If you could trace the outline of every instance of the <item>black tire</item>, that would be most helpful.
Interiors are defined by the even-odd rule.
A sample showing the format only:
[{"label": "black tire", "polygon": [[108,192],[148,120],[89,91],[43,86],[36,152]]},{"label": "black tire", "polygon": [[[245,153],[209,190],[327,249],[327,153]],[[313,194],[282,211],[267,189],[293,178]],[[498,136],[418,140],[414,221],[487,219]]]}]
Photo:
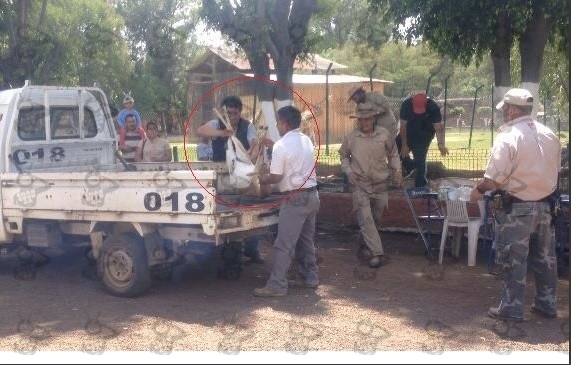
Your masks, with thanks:
[{"label": "black tire", "polygon": [[151,284],[151,275],[148,263],[145,245],[143,240],[134,234],[128,233],[112,234],[103,242],[102,249],[98,262],[99,270],[101,274],[103,283],[108,291],[113,295],[121,297],[132,297],[140,295],[148,289]]}]

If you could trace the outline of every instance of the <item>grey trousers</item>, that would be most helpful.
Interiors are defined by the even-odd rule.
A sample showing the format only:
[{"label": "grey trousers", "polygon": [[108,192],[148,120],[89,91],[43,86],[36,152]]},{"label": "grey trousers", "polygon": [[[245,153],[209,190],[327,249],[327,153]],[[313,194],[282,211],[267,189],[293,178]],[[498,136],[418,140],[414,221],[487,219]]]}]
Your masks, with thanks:
[{"label": "grey trousers", "polygon": [[295,255],[298,269],[308,283],[315,283],[319,282],[316,261],[314,240],[316,216],[319,210],[320,203],[318,192],[316,190],[306,192],[302,191],[286,198],[285,202],[280,207],[277,238],[274,243],[272,255],[272,271],[266,286],[272,289],[287,291],[288,285],[287,274],[291,263]]}]

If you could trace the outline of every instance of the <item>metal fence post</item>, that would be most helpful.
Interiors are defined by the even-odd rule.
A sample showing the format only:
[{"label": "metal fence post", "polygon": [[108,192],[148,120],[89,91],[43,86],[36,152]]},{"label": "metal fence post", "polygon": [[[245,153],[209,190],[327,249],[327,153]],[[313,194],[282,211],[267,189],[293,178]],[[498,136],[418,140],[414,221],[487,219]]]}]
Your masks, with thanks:
[{"label": "metal fence post", "polygon": [[178,146],[174,146],[172,147],[173,159],[176,163],[177,162],[179,161],[178,148]]}]

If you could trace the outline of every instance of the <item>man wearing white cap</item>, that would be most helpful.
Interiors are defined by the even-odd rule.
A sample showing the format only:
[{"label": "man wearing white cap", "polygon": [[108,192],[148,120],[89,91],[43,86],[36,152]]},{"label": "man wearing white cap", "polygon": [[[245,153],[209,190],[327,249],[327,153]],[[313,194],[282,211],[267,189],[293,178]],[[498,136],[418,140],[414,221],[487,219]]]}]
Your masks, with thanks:
[{"label": "man wearing white cap", "polygon": [[523,310],[528,254],[531,256],[530,265],[535,277],[535,299],[530,308],[531,312],[539,316],[550,319],[557,317],[556,298],[557,274],[554,232],[551,222],[557,196],[556,190],[561,157],[561,145],[556,135],[548,128],[532,118],[533,96],[528,90],[515,88],[508,91],[495,108],[503,112],[504,123],[500,128],[492,148],[491,155],[486,167],[483,181],[479,182],[471,194],[471,200],[480,200],[485,192],[493,190],[499,192],[502,197],[500,206],[496,206],[496,232],[495,243],[496,261],[502,267],[503,285],[500,304],[488,310],[488,315],[496,319],[510,321],[522,321],[524,317]]},{"label": "man wearing white cap", "polygon": [[356,214],[362,240],[372,254],[372,258],[368,262],[369,266],[375,268],[380,267],[386,259],[375,220],[379,221],[388,204],[388,191],[391,186],[398,186],[402,185],[401,165],[394,137],[385,128],[374,125],[374,118],[376,114],[375,106],[370,103],[362,103],[357,106],[355,114],[351,118],[357,118],[357,128],[346,135],[340,148],[341,167],[353,188],[353,209]]}]

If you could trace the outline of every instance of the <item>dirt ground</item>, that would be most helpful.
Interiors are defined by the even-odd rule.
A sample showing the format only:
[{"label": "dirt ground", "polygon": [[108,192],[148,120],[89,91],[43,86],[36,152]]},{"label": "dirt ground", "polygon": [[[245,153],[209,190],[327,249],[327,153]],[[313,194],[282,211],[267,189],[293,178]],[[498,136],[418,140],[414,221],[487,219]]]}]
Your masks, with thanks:
[{"label": "dirt ground", "polygon": [[[267,263],[260,265],[246,263],[239,281],[217,280],[218,254],[207,247],[196,247],[196,262],[176,268],[172,279],[156,281],[146,295],[130,299],[113,297],[104,291],[101,283],[88,274],[82,248],[75,248],[66,254],[54,257],[34,273],[22,275],[20,258],[14,256],[2,257],[0,264],[0,350],[22,359],[27,354],[56,350],[75,351],[90,355],[119,350],[134,350],[162,354],[180,351],[211,351],[217,354],[237,354],[245,351],[278,350],[297,355],[318,350],[344,351],[355,356],[355,361],[369,361],[367,355],[382,356],[385,351],[418,351],[429,356],[455,351],[466,350],[505,355],[520,351],[551,351],[544,361],[568,362],[569,336],[569,278],[560,278],[558,289],[558,318],[550,321],[526,312],[526,322],[518,324],[497,322],[486,316],[487,309],[498,304],[501,283],[498,277],[487,273],[486,250],[480,247],[476,267],[468,267],[464,243],[460,260],[452,260],[448,252],[442,267],[427,259],[422,242],[415,234],[381,232],[386,252],[390,257],[388,264],[376,270],[360,265],[356,257],[357,233],[355,229],[319,225],[317,241],[321,284],[318,289],[290,289],[287,298],[257,298],[250,295],[253,289],[264,285],[271,269],[270,244],[266,241],[260,246]],[[525,307],[529,307],[534,289],[533,276],[529,275]],[[371,357],[378,362],[382,357]]]}]

